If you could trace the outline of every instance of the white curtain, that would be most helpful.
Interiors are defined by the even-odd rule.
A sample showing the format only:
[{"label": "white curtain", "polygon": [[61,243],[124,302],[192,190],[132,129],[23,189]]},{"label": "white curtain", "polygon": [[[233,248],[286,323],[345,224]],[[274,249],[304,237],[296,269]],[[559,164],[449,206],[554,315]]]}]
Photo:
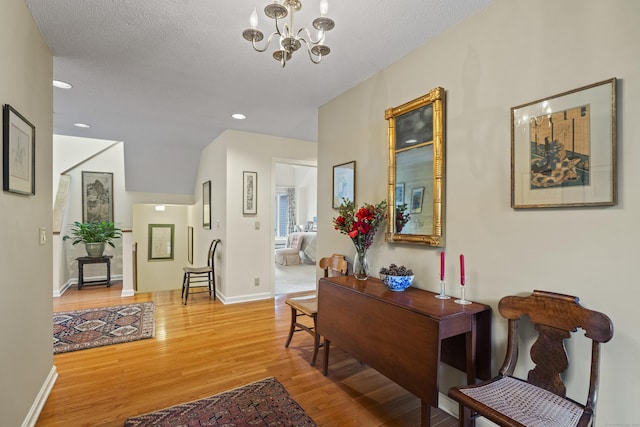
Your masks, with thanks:
[{"label": "white curtain", "polygon": [[296,231],[296,225],[297,221],[296,216],[295,188],[287,188],[288,208],[288,222],[287,229],[288,233],[292,233],[292,232]]}]

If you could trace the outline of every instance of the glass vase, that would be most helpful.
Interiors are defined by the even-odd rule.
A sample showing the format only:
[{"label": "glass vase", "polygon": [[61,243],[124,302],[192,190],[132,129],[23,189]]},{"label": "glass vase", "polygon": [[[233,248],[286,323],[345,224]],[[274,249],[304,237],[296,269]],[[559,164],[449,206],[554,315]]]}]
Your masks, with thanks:
[{"label": "glass vase", "polygon": [[356,253],[354,259],[354,263],[353,267],[354,277],[360,280],[366,280],[369,276],[369,266],[367,258],[367,250],[364,248],[356,248]]}]

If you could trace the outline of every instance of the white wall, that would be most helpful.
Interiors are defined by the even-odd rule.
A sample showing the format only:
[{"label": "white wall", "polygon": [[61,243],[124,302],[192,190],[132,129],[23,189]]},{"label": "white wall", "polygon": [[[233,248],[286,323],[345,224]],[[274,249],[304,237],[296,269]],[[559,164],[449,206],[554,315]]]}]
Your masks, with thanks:
[{"label": "white wall", "polygon": [[[134,204],[148,204],[152,209],[140,209],[137,221],[143,226],[143,230],[134,230],[133,243],[138,242],[138,259],[145,264],[137,266],[145,272],[147,252],[141,253],[140,245],[146,245],[146,224],[153,223],[155,216],[145,218],[146,211],[154,213],[153,204],[183,205],[185,216],[187,211],[185,207],[193,203],[193,195],[128,192],[125,187],[124,142],[91,139],[60,135],[53,135],[53,195],[57,192],[60,173],[69,175],[71,180],[61,234],[67,234],[69,225],[75,221],[82,221],[82,171],[113,173],[114,222],[124,230],[132,230],[134,225]],[[54,237],[54,252],[59,263],[59,273],[55,275],[53,282],[53,291],[56,296],[60,295],[72,281],[76,280],[78,275],[76,258],[85,254],[84,247],[80,244],[73,247],[69,241],[63,242],[59,236]],[[123,262],[128,262],[130,247],[124,244],[124,239],[117,239],[115,248],[108,247],[104,254],[113,255],[112,266],[112,276],[119,278],[123,276],[124,267]],[[144,274],[138,277],[138,285],[147,290],[167,289],[168,284],[154,280],[146,282],[146,278],[154,275]],[[85,266],[87,277],[100,277],[105,275],[104,265]],[[173,284],[173,288],[180,288],[181,279]],[[186,217],[178,221],[184,225]],[[181,261],[186,262],[186,256]]]},{"label": "white wall", "polygon": [[[36,127],[35,169],[35,195],[29,196],[0,192],[0,240],[2,247],[0,262],[2,297],[0,301],[0,373],[0,425],[7,426],[33,425],[57,375],[53,364],[52,343],[52,296],[51,292],[52,258],[51,228],[52,224],[52,200],[51,193],[52,161],[53,95],[52,88],[53,62],[51,53],[41,36],[23,0],[3,0],[0,15],[0,55],[3,59],[0,69],[0,104],[9,104]],[[47,243],[39,245],[39,227],[46,228]]]},{"label": "white wall", "polygon": [[[198,257],[206,257],[206,249],[212,238],[221,238],[222,242],[218,250],[219,271],[217,281],[222,300],[229,303],[270,297],[273,293],[273,238],[272,197],[276,179],[272,172],[274,161],[303,162],[316,163],[316,143],[229,130],[225,132],[204,149],[201,158],[194,196],[199,199],[195,209],[201,211],[201,187],[203,181],[212,180],[212,230],[203,230],[201,226],[195,229],[198,234]],[[243,171],[258,172],[258,188],[257,215],[242,215]],[[255,287],[255,278],[259,278],[260,284]]]},{"label": "white wall", "polygon": [[[468,298],[491,305],[494,309],[494,373],[504,357],[505,321],[497,314],[497,302],[502,296],[544,289],[579,296],[584,306],[607,313],[615,324],[615,336],[602,348],[598,425],[634,425],[640,418],[635,401],[640,394],[640,383],[622,378],[639,378],[640,336],[636,330],[638,290],[635,267],[640,256],[639,241],[640,194],[635,186],[636,165],[640,160],[640,147],[634,142],[640,134],[640,103],[640,60],[637,43],[640,38],[640,2],[633,0],[602,1],[592,0],[551,1],[498,0],[485,10],[320,108],[318,149],[319,253],[343,252],[353,257],[353,248],[348,238],[332,230],[331,221],[336,214],[328,202],[331,196],[331,166],[354,158],[357,162],[357,203],[376,202],[386,198],[387,166],[385,109],[405,103],[440,85],[446,89],[446,239],[448,291],[458,292],[453,282],[458,279],[457,256],[464,252],[467,263]],[[614,207],[516,210],[510,208],[510,107],[611,78],[618,77],[618,205]],[[373,272],[389,262],[404,263],[415,270],[417,287],[438,291],[439,248],[383,243],[382,231],[370,252]],[[582,401],[586,395],[585,360],[574,360],[568,376],[569,394]],[[445,368],[444,392],[451,383],[464,381],[462,376]]]}]

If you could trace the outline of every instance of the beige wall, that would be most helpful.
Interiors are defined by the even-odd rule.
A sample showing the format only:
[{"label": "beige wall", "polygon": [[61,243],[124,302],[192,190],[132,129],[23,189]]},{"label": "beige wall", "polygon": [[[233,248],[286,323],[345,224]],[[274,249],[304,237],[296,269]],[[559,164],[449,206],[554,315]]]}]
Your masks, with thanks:
[{"label": "beige wall", "polygon": [[[0,70],[0,104],[10,104],[36,127],[35,176],[35,197],[0,192],[0,240],[3,249],[0,258],[1,284],[4,293],[0,299],[0,401],[0,425],[13,426],[33,424],[46,395],[46,389],[52,385],[56,375],[53,360],[51,335],[52,303],[51,283],[52,271],[52,246],[51,242],[52,210],[51,184],[52,178],[52,121],[53,117],[52,78],[52,55],[42,38],[23,0],[3,0],[0,15],[0,55],[2,59]],[[46,227],[47,243],[39,245],[39,227]]]},{"label": "beige wall", "polygon": [[[640,253],[637,243],[640,239],[640,194],[637,190],[636,165],[640,160],[640,146],[635,142],[640,132],[640,103],[640,57],[638,53],[640,3],[635,0],[600,1],[592,0],[550,1],[498,0],[488,8],[322,107],[319,118],[318,171],[319,228],[318,253],[344,252],[352,257],[354,250],[348,238],[332,230],[331,219],[337,214],[327,202],[331,196],[331,166],[353,159],[357,160],[357,203],[376,202],[386,197],[386,124],[383,111],[424,94],[438,85],[446,88],[446,239],[448,291],[457,292],[453,281],[458,279],[457,256],[464,252],[469,283],[467,297],[494,307],[494,372],[504,356],[505,322],[496,314],[499,297],[545,289],[580,296],[583,305],[609,314],[615,325],[614,339],[603,347],[598,412],[598,425],[634,425],[640,418],[635,402],[640,393],[640,384],[623,378],[639,378],[640,336],[637,331],[637,302],[640,298],[635,269]],[[510,107],[611,78],[618,77],[618,206],[605,208],[514,210],[510,208]],[[381,234],[370,252],[374,272],[388,262],[404,263],[416,271],[416,286],[436,292],[440,249],[418,246],[384,244]],[[568,376],[569,394],[582,401],[586,395],[585,360],[573,360]],[[445,387],[464,378],[444,367]]]},{"label": "beige wall", "polygon": [[[317,145],[310,142],[228,130],[211,143],[202,153],[194,195],[198,200],[194,209],[197,250],[195,256],[203,261],[209,242],[214,238],[221,238],[222,242],[218,250],[219,273],[215,273],[222,300],[230,303],[270,297],[273,292],[273,268],[274,264],[272,214],[274,208],[272,202],[275,185],[275,162],[300,162],[315,163]],[[258,190],[257,215],[242,215],[243,171],[253,171],[258,173]],[[212,230],[203,230],[201,223],[202,204],[201,191],[202,182],[212,180]],[[255,277],[259,279],[260,285],[255,287]],[[260,229],[256,230],[256,222]]]}]

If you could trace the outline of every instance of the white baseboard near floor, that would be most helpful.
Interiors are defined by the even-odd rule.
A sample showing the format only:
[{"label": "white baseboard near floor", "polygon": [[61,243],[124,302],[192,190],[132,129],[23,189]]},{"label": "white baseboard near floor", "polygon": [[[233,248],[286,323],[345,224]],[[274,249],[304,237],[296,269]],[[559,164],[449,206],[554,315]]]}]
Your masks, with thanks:
[{"label": "white baseboard near floor", "polygon": [[[63,293],[73,285],[77,285],[79,279],[75,278],[71,278],[65,283],[61,289],[53,291],[53,298],[61,297]],[[97,276],[93,277],[89,277],[86,279],[87,281],[92,280],[99,280],[106,281],[106,276]],[[122,280],[124,275],[119,275],[111,275],[111,282]],[[131,296],[135,294],[132,291],[130,295],[121,295],[124,296]]]},{"label": "white baseboard near floor", "polygon": [[233,304],[254,301],[263,300],[273,298],[273,294],[272,296],[271,293],[260,293],[254,294],[244,295],[237,297],[227,297],[216,290],[216,295],[220,300],[223,304]]},{"label": "white baseboard near floor", "polygon": [[55,365],[53,365],[50,372],[40,390],[25,419],[22,424],[22,427],[35,427],[37,420],[58,377],[58,374]]}]

